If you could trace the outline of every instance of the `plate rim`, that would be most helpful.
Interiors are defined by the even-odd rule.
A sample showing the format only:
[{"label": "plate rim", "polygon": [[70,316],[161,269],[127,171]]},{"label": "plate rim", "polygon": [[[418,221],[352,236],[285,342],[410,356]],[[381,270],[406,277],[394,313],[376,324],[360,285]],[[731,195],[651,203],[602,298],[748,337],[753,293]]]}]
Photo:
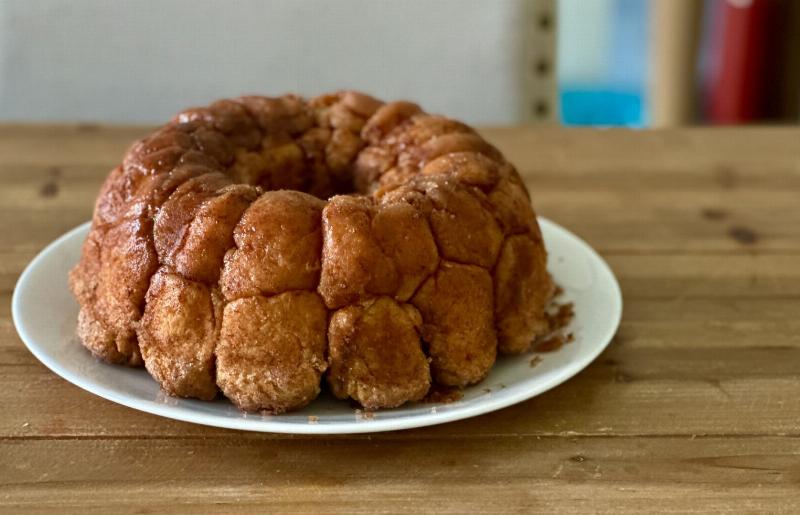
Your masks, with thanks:
[{"label": "plate rim", "polygon": [[370,419],[328,424],[277,422],[262,419],[228,418],[213,414],[179,409],[163,404],[148,403],[143,405],[138,399],[118,393],[62,366],[59,361],[51,356],[27,331],[21,304],[24,287],[33,273],[49,255],[78,233],[88,230],[91,222],[86,222],[66,232],[48,244],[31,260],[17,279],[12,296],[12,319],[17,332],[27,349],[52,372],[68,382],[94,395],[135,410],[175,420],[214,427],[259,432],[318,435],[335,434],[355,434],[402,430],[437,425],[482,415],[508,407],[530,399],[554,388],[580,373],[606,349],[619,329],[623,311],[623,298],[618,281],[610,266],[587,242],[562,226],[542,216],[537,216],[539,224],[545,226],[578,244],[596,263],[610,280],[611,294],[618,305],[613,322],[605,334],[594,336],[603,341],[561,369],[550,379],[533,388],[510,392],[502,397],[493,397],[484,402],[443,411],[430,410],[424,413],[401,418]]}]

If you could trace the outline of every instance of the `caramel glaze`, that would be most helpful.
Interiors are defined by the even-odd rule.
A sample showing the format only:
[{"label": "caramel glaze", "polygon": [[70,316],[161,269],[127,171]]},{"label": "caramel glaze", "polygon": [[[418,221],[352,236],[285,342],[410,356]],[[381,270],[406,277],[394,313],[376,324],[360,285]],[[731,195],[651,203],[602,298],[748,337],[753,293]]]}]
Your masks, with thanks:
[{"label": "caramel glaze", "polygon": [[96,202],[92,224],[80,262],[70,274],[70,286],[81,306],[77,333],[86,348],[107,362],[145,367],[168,394],[211,400],[221,392],[244,410],[279,413],[304,406],[316,397],[324,374],[335,396],[353,399],[368,409],[396,406],[425,397],[432,384],[461,388],[485,378],[499,353],[523,353],[548,327],[544,309],[555,291],[546,269],[546,252],[526,188],[513,166],[470,127],[444,117],[429,115],[410,102],[385,103],[349,90],[305,100],[292,94],[277,98],[246,96],[183,111],[156,132],[134,144],[106,180]]}]

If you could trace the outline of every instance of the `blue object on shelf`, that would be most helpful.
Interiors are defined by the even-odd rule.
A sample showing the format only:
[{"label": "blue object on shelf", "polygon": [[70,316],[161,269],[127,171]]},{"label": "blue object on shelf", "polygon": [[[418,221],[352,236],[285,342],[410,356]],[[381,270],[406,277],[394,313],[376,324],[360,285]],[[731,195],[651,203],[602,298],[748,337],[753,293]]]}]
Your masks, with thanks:
[{"label": "blue object on shelf", "polygon": [[644,107],[643,95],[638,91],[616,91],[605,89],[575,88],[561,88],[559,92],[562,122],[566,125],[617,126],[642,127],[646,125],[646,115]]},{"label": "blue object on shelf", "polygon": [[641,0],[559,0],[559,93],[561,120],[566,125],[616,126],[643,127],[649,123],[647,99],[648,63],[648,30],[649,2]]}]

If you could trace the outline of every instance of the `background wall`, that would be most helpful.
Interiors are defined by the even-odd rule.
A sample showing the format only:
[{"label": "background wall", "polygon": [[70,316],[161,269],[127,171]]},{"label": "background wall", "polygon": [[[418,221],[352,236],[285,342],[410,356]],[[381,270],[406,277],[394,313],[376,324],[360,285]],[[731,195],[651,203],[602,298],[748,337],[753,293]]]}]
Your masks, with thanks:
[{"label": "background wall", "polygon": [[551,0],[441,0],[367,1],[282,0],[217,2],[209,0],[181,0],[118,2],[95,0],[0,0],[0,120],[46,121],[161,122],[183,107],[246,93],[278,94],[291,91],[307,95],[343,88],[357,88],[383,98],[413,98],[430,111],[446,113],[472,123],[493,124],[552,119],[557,110],[546,103],[555,98],[555,87],[549,69],[534,72],[528,61],[552,55],[555,8]]}]

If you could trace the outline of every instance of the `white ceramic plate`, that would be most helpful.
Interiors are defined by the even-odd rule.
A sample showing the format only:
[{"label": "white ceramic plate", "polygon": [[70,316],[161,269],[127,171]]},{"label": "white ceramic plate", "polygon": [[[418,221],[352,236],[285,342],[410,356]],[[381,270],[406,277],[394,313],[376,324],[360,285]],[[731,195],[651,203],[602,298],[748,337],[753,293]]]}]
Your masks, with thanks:
[{"label": "white ceramic plate", "polygon": [[174,419],[219,427],[268,432],[319,434],[372,432],[403,429],[437,424],[484,414],[526,400],[554,387],[577,374],[599,355],[612,339],[620,321],[622,306],[621,293],[615,277],[605,262],[582,240],[558,225],[545,219],[539,219],[549,255],[549,269],[556,281],[565,291],[560,300],[573,302],[576,314],[568,330],[574,334],[575,340],[554,352],[540,354],[541,360],[535,367],[531,366],[532,355],[500,358],[485,381],[465,390],[462,400],[444,404],[419,403],[365,414],[348,403],[323,395],[301,411],[275,416],[243,413],[226,400],[211,402],[173,398],[163,394],[145,370],[105,364],[95,359],[79,344],[74,336],[78,307],[67,286],[67,273],[79,259],[81,246],[88,232],[89,224],[81,225],[50,244],[28,266],[19,279],[13,295],[12,308],[14,322],[22,339],[33,354],[54,372],[73,384],[111,401],[136,409]]}]

